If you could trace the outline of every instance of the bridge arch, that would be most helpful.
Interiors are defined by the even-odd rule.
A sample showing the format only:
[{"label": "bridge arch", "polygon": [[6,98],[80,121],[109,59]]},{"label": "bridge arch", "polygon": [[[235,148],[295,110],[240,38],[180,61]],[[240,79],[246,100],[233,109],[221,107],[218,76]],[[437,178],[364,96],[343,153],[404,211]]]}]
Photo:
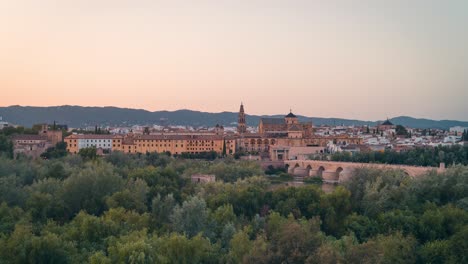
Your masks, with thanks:
[{"label": "bridge arch", "polygon": [[293,168],[292,171],[293,175],[298,167],[299,169],[300,167],[301,166],[297,163],[296,163]]},{"label": "bridge arch", "polygon": [[336,170],[336,176],[334,180],[338,182],[340,181],[340,174],[342,173],[343,169],[342,167],[338,167]]},{"label": "bridge arch", "polygon": [[313,171],[312,169],[312,166],[310,165],[309,164],[306,168],[307,177],[308,176],[313,176],[311,175]]},{"label": "bridge arch", "polygon": [[[359,167],[366,167],[387,168],[398,169],[410,177],[418,177],[430,171],[442,172],[444,169],[433,167],[425,167],[405,166],[399,165],[377,164],[361,163],[341,162],[310,160],[285,160],[285,166],[290,174],[295,174],[307,177],[308,176],[319,177],[325,181],[342,182],[349,180],[353,176],[352,171]],[[295,169],[299,167],[296,171]]]},{"label": "bridge arch", "polygon": [[323,179],[323,173],[325,170],[326,169],[322,166],[320,166],[317,170],[317,177],[318,177],[322,179]]}]

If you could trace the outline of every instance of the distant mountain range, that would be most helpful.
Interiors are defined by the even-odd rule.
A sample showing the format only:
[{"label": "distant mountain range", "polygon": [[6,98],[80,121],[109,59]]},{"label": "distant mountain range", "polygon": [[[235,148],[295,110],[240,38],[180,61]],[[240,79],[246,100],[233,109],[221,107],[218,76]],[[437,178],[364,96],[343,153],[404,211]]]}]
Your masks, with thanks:
[{"label": "distant mountain range", "polygon": [[[100,126],[137,125],[167,124],[168,125],[182,125],[198,127],[211,127],[217,124],[228,126],[235,126],[237,121],[237,113],[231,112],[212,113],[188,110],[166,111],[157,111],[153,112],[145,110],[113,107],[87,107],[63,105],[65,106],[42,107],[18,106],[0,107],[0,115],[4,120],[14,124],[30,127],[34,124],[41,123],[52,123],[55,121],[60,124],[64,124],[75,128],[99,125]],[[448,129],[454,126],[459,126],[468,127],[468,122],[464,121],[420,119],[406,116],[400,116],[389,119],[392,123],[415,128],[429,128]],[[368,125],[373,126],[383,121],[369,121],[335,118],[327,118],[298,116],[301,121],[312,121],[314,126],[327,125],[353,125],[357,126]],[[262,116],[254,115],[246,115],[247,125],[254,126],[258,125],[260,118],[265,117],[281,117],[284,115],[266,115]]]}]

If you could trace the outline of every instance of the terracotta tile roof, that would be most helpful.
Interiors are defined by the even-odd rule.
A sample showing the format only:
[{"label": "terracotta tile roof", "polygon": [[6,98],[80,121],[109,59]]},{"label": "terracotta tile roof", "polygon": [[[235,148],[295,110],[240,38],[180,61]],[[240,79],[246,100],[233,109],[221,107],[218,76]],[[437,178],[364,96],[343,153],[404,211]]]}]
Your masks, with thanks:
[{"label": "terracotta tile roof", "polygon": [[46,136],[38,135],[32,135],[24,134],[22,135],[17,135],[13,136],[12,140],[47,140],[47,138]]},{"label": "terracotta tile roof", "polygon": [[285,120],[282,118],[261,118],[261,122],[264,124],[274,124],[276,125],[285,124]]},{"label": "terracotta tile roof", "polygon": [[223,140],[223,136],[219,135],[139,135],[134,137],[135,140],[186,140]]},{"label": "terracotta tile roof", "polygon": [[296,125],[292,125],[288,130],[289,131],[302,131],[302,129]]},{"label": "terracotta tile roof", "polygon": [[115,135],[109,134],[73,134],[69,136],[64,139],[112,139],[116,137]]}]

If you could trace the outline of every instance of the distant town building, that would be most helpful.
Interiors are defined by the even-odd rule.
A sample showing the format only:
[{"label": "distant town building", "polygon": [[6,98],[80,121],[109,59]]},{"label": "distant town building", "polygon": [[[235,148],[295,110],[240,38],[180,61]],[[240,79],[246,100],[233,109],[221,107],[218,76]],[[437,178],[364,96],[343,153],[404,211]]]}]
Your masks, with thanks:
[{"label": "distant town building", "polygon": [[42,135],[17,135],[12,138],[14,153],[15,157],[22,154],[30,157],[37,158],[50,147],[54,146],[48,142],[47,137]]},{"label": "distant town building", "polygon": [[0,116],[0,130],[9,126],[10,126],[8,122],[2,120],[4,119]]},{"label": "distant town building", "polygon": [[468,131],[468,127],[456,126],[454,127],[450,127],[449,131],[453,133],[457,133],[457,134],[461,135],[465,130]]},{"label": "distant town building", "polygon": [[104,150],[109,151],[113,149],[114,139],[117,136],[107,134],[101,135],[103,134],[73,134],[63,139],[67,144],[67,151],[74,154],[78,153],[80,149],[86,148],[93,147]]},{"label": "distant town building", "polygon": [[289,138],[307,138],[312,136],[312,122],[305,122],[303,123],[299,122],[297,116],[291,112],[283,118],[261,118],[258,129],[260,134],[262,134],[274,137],[283,137],[287,136]]},{"label": "distant town building", "polygon": [[393,129],[395,129],[396,126],[387,118],[388,119],[379,125],[378,126],[378,130],[381,131],[385,131]]},{"label": "distant town building", "polygon": [[214,182],[216,181],[216,177],[215,175],[201,174],[195,174],[191,176],[191,181],[194,183],[205,183]]},{"label": "distant town building", "polygon": [[[136,135],[132,133],[124,135],[101,135],[89,134],[71,135],[64,139],[67,144],[67,150],[71,153],[78,153],[81,148],[94,147],[110,151],[119,151],[127,153],[136,153],[159,152],[157,153],[169,152],[176,155],[184,153],[197,154],[214,151],[219,154],[223,154],[223,148],[225,148],[226,154],[235,154],[235,139],[223,138],[223,135],[212,134],[200,135],[174,134],[160,134],[156,135],[140,134]],[[216,133],[221,133],[221,126]]]},{"label": "distant town building", "polygon": [[50,147],[54,146],[58,143],[62,141],[62,131],[49,130],[47,124],[43,124],[40,130],[37,135],[17,135],[12,137],[14,151],[14,155],[16,156],[21,154],[32,157],[37,158]]},{"label": "distant town building", "polygon": [[[338,145],[359,144],[363,144],[363,139],[356,136],[351,136],[343,132],[337,135],[332,135],[328,132],[322,132],[316,135],[313,131],[313,126],[311,122],[299,122],[298,117],[291,112],[283,118],[261,118],[258,127],[258,133],[244,133],[237,136],[237,151],[253,153],[257,153],[265,159],[274,160],[288,159],[296,157],[296,155],[291,155],[291,148],[320,147],[324,148],[330,141]],[[241,107],[243,111],[243,104]]]},{"label": "distant town building", "polygon": [[241,104],[238,116],[237,132],[240,134],[246,133],[246,122],[244,108],[243,104],[241,102]]},{"label": "distant town building", "polygon": [[306,147],[308,146],[302,147],[277,146],[272,146],[270,149],[270,156],[272,161],[285,160],[301,160],[310,159],[311,156],[319,154],[323,154],[325,151],[325,147],[318,147],[314,146]]}]

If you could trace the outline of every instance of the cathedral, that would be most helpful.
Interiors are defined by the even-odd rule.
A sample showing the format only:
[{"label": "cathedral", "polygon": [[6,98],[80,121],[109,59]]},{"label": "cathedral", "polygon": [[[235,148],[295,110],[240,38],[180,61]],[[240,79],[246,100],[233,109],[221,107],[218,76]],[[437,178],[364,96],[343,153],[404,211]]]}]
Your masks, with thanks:
[{"label": "cathedral", "polygon": [[300,123],[295,115],[291,112],[283,118],[261,118],[258,128],[259,133],[271,137],[277,137],[300,138],[310,138],[312,135],[312,123],[308,122]]},{"label": "cathedral", "polygon": [[300,147],[325,147],[329,141],[338,142],[341,144],[362,144],[362,139],[357,137],[351,137],[347,135],[322,136],[314,135],[312,122],[299,122],[298,117],[290,111],[284,118],[261,118],[258,127],[258,133],[251,133],[247,132],[246,117],[243,103],[241,104],[238,117],[237,138],[236,146],[238,151],[242,151],[252,153],[257,153],[265,158],[269,156],[271,148],[285,147],[283,148]]}]

